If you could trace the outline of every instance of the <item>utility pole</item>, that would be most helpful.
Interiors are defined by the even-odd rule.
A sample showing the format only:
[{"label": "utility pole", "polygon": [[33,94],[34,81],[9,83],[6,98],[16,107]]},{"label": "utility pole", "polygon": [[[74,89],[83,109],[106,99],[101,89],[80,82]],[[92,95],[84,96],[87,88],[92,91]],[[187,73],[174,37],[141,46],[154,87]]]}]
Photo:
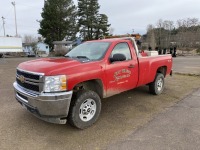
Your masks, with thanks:
[{"label": "utility pole", "polygon": [[5,20],[3,19],[5,19],[2,15],[3,26],[4,32],[4,37],[5,35]]},{"label": "utility pole", "polygon": [[14,7],[15,18],[15,22],[16,34],[16,38],[18,35],[17,30],[17,26],[16,13],[16,9],[15,4],[16,6],[15,2],[11,2],[11,3]]}]

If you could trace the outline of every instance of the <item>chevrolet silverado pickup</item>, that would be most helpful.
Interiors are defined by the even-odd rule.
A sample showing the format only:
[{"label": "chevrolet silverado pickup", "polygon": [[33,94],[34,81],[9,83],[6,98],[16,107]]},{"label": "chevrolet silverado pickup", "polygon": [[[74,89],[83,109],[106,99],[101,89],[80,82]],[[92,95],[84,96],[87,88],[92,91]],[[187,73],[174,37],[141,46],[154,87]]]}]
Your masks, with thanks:
[{"label": "chevrolet silverado pickup", "polygon": [[134,38],[128,37],[123,38],[118,38],[88,41],[81,44],[73,49],[62,58],[45,58],[24,62],[18,65],[16,72],[16,80],[13,84],[15,91],[16,100],[30,112],[37,117],[45,121],[53,123],[64,124],[68,122],[73,126],[82,129],[89,127],[97,121],[101,111],[101,99],[144,85],[148,85],[150,93],[157,95],[161,94],[164,89],[164,80],[167,75],[172,74],[172,59],[171,55],[159,55],[154,51],[145,52],[145,56],[140,54]]}]

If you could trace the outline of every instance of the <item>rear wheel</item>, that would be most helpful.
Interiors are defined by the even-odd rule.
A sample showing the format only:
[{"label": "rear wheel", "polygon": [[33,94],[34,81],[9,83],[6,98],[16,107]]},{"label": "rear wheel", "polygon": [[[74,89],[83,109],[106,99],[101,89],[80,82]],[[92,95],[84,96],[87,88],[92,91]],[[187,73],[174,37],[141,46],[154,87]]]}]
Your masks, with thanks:
[{"label": "rear wheel", "polygon": [[164,75],[161,73],[157,73],[155,78],[153,82],[149,84],[149,90],[151,94],[158,95],[162,93],[164,88]]},{"label": "rear wheel", "polygon": [[79,91],[72,99],[72,102],[70,108],[68,117],[68,121],[71,125],[76,127],[80,129],[84,129],[90,126],[96,122],[99,116],[101,109],[101,100],[97,93],[93,92],[95,91],[91,91],[81,90],[83,91]]}]

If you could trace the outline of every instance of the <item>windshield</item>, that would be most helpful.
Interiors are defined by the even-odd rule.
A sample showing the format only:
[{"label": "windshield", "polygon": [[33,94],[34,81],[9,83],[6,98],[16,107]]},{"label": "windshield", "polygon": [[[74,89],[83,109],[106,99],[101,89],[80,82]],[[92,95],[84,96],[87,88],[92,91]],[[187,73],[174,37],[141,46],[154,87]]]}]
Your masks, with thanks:
[{"label": "windshield", "polygon": [[66,57],[77,58],[85,58],[91,60],[98,60],[102,58],[103,58],[104,55],[108,48],[110,44],[109,42],[86,42],[84,43],[79,45],[73,49],[65,55]]}]

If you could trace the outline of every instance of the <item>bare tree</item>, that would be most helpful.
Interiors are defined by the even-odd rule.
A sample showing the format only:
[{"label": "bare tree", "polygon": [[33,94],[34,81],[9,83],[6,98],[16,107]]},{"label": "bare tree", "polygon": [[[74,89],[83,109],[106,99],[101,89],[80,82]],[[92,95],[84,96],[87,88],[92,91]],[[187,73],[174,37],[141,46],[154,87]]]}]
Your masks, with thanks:
[{"label": "bare tree", "polygon": [[172,41],[171,34],[173,33],[171,33],[174,27],[174,22],[169,20],[165,20],[164,22],[163,20],[163,26],[162,24],[163,28],[162,33],[161,32],[162,42],[162,46],[166,48],[169,47],[170,47],[170,42]]},{"label": "bare tree", "polygon": [[23,40],[24,43],[36,43],[38,40],[39,39],[31,35],[24,35]]},{"label": "bare tree", "polygon": [[146,42],[148,42],[153,48],[153,44],[154,45],[160,48],[168,48],[171,46],[178,46],[179,48],[188,50],[196,48],[200,48],[200,23],[198,18],[188,18],[184,19],[180,19],[176,21],[176,25],[173,21],[169,20],[165,20],[159,19],[155,25],[148,25],[147,28]]},{"label": "bare tree", "polygon": [[147,27],[147,42],[148,42],[150,47],[154,49],[155,49],[156,45],[156,42],[154,30],[155,27],[151,24],[150,23]]},{"label": "bare tree", "polygon": [[182,19],[177,21],[177,28],[178,32],[176,38],[177,36],[177,42],[179,46],[180,47],[188,49],[189,48],[193,48],[195,47],[197,42],[200,41],[200,24],[198,18],[189,18],[185,19]]}]

